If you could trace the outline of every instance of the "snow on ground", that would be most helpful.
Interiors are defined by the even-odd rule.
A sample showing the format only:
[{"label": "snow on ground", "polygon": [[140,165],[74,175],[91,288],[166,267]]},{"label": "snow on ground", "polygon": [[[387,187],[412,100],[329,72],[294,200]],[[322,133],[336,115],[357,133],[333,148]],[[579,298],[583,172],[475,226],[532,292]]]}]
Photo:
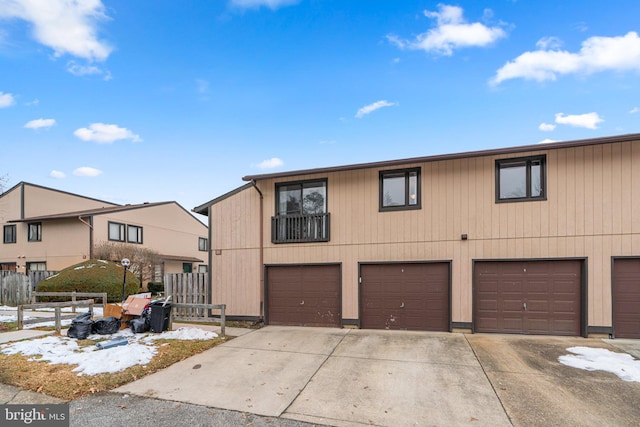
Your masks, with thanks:
[{"label": "snow on ground", "polygon": [[613,373],[620,377],[622,380],[630,382],[640,382],[640,360],[636,360],[630,354],[612,352],[606,349],[585,347],[571,347],[566,350],[575,355],[565,355],[558,358],[559,362],[565,365],[577,368],[591,371],[600,370]]},{"label": "snow on ground", "polygon": [[186,327],[170,332],[164,332],[160,334],[133,334],[130,329],[122,330],[115,334],[109,335],[90,335],[88,339],[100,340],[124,337],[128,340],[128,345],[112,347],[105,349],[99,349],[95,346],[79,347],[75,339],[59,336],[50,336],[43,338],[21,341],[0,346],[0,352],[8,355],[20,353],[26,356],[33,356],[29,361],[44,361],[54,364],[64,364],[79,365],[72,370],[80,375],[93,375],[118,372],[136,365],[144,365],[150,362],[157,350],[157,346],[152,343],[157,339],[192,340],[203,340],[215,338],[218,334],[196,328]]}]

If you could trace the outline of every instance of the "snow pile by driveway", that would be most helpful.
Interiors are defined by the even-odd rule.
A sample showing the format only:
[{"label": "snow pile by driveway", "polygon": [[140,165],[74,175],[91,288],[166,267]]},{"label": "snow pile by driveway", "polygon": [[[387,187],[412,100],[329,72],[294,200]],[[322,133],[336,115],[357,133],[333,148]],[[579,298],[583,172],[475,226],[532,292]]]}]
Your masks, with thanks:
[{"label": "snow pile by driveway", "polygon": [[2,345],[0,352],[9,355],[20,353],[26,356],[33,356],[29,361],[44,361],[54,364],[62,364],[79,365],[72,370],[80,375],[95,375],[105,373],[115,373],[136,365],[144,365],[150,362],[158,350],[153,342],[158,339],[189,340],[206,340],[216,338],[216,333],[194,328],[185,327],[174,331],[157,334],[133,334],[128,328],[112,335],[91,335],[87,338],[96,340],[123,337],[127,337],[128,345],[99,349],[95,346],[79,347],[76,340],[68,337],[58,337],[52,336]]},{"label": "snow pile by driveway", "polygon": [[620,378],[625,381],[632,382],[640,382],[640,360],[636,360],[630,354],[618,353],[612,352],[606,349],[585,347],[571,347],[566,350],[575,354],[571,355],[565,355],[558,358],[559,362],[565,365],[590,371],[600,370],[616,374]]}]

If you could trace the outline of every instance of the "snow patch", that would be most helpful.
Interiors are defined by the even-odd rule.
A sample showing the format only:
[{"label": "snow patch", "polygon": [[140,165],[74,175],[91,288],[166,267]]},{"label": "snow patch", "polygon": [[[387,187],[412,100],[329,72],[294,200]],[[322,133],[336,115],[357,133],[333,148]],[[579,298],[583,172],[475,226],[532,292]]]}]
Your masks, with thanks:
[{"label": "snow patch", "polygon": [[565,355],[558,358],[559,362],[565,365],[580,369],[591,371],[599,370],[614,373],[624,381],[633,382],[640,382],[640,360],[636,360],[630,355],[623,353],[616,353],[606,349],[585,347],[571,347],[566,350],[575,355]]}]

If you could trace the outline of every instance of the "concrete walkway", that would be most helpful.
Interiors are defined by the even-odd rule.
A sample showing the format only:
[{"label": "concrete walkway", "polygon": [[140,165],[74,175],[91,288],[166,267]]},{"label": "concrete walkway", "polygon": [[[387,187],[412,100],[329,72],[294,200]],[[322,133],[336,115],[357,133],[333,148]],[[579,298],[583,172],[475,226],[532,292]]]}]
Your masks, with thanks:
[{"label": "concrete walkway", "polygon": [[388,426],[433,425],[507,426],[511,425],[483,370],[463,335],[415,332],[283,327],[268,326],[251,332],[114,391],[118,392],[310,422],[340,426],[371,424]]}]

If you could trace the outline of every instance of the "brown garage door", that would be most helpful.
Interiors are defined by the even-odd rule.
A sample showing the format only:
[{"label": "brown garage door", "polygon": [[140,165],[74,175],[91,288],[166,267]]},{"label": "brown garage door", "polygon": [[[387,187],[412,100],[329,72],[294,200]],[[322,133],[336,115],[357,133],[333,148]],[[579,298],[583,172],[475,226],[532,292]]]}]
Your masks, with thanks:
[{"label": "brown garage door", "polygon": [[361,279],[360,290],[360,327],[368,329],[398,329],[432,331],[450,331],[449,263],[414,263],[394,264],[362,264],[360,272]]},{"label": "brown garage door", "polygon": [[332,327],[341,327],[341,303],[340,292],[341,274],[339,265],[298,265],[296,266],[272,266],[267,268],[267,323],[273,325],[325,326]]},{"label": "brown garage door", "polygon": [[633,259],[618,259],[614,260],[613,309],[613,316],[614,336],[617,338],[640,338],[640,258]]},{"label": "brown garage door", "polygon": [[488,332],[577,336],[581,334],[581,272],[582,262],[578,260],[555,260],[551,261],[522,261],[476,262],[474,268],[474,331],[479,332]]}]

